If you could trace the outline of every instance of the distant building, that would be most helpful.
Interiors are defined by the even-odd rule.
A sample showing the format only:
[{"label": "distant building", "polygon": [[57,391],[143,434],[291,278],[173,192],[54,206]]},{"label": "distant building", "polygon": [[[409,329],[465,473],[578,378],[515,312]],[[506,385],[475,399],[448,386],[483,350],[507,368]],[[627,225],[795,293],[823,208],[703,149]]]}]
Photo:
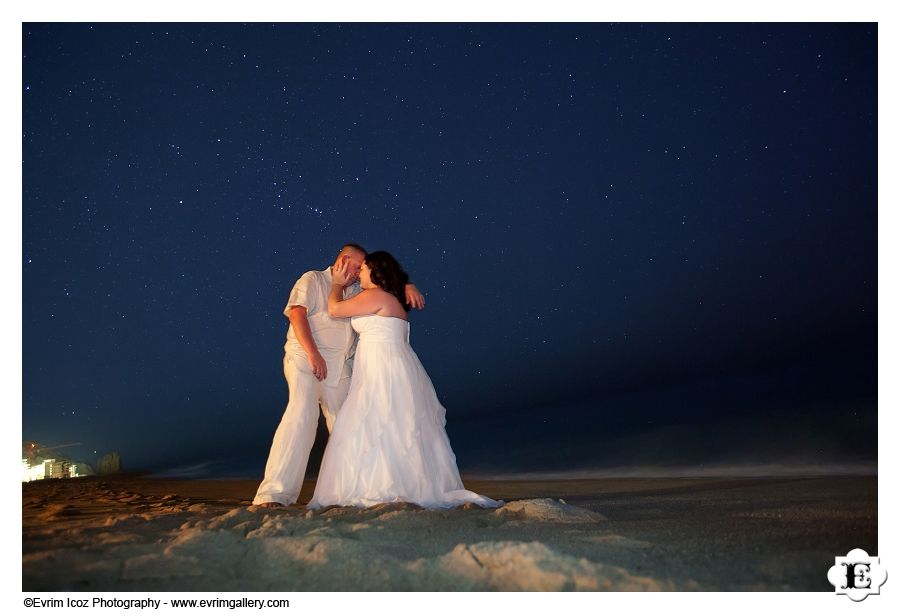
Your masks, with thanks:
[{"label": "distant building", "polygon": [[67,458],[48,458],[36,456],[29,462],[29,458],[22,458],[23,476],[21,481],[26,482],[43,479],[56,478],[69,478],[89,476],[95,474],[93,468],[87,463],[75,461]]},{"label": "distant building", "polygon": [[98,461],[96,470],[87,463],[73,460],[64,455],[56,453],[56,449],[74,446],[79,444],[66,444],[54,446],[43,446],[33,441],[23,442],[22,453],[23,476],[22,481],[27,482],[40,479],[81,477],[90,475],[115,473],[121,471],[121,461],[118,453],[114,452],[105,455]]},{"label": "distant building", "polygon": [[105,455],[97,462],[97,474],[102,475],[119,472],[121,469],[121,462],[119,454],[117,452],[113,452]]},{"label": "distant building", "polygon": [[28,482],[39,479],[45,479],[46,477],[47,470],[43,462],[33,465],[29,464],[28,460],[23,458],[22,460],[23,470],[23,475],[22,482]]},{"label": "distant building", "polygon": [[60,478],[69,477],[69,464],[67,460],[51,459],[45,462],[45,466],[47,469],[47,478]]},{"label": "distant building", "polygon": [[94,471],[89,464],[80,462],[72,462],[69,466],[69,473],[68,477],[81,477],[85,476],[94,475]]},{"label": "distant building", "polygon": [[68,461],[59,459],[49,458],[45,459],[39,458],[35,459],[34,464],[29,464],[28,459],[22,459],[23,471],[23,482],[41,479],[70,477],[70,465]]}]

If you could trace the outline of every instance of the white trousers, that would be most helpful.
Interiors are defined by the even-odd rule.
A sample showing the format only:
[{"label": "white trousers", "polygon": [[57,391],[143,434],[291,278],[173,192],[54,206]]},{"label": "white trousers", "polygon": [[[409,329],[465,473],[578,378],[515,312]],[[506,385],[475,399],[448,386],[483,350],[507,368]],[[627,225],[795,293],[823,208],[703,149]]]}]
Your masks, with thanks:
[{"label": "white trousers", "polygon": [[347,396],[349,389],[351,373],[349,366],[345,361],[338,386],[330,387],[317,380],[310,371],[305,358],[285,353],[284,362],[284,374],[289,388],[289,400],[284,414],[276,430],[266,466],[264,477],[253,501],[254,505],[269,502],[277,502],[287,506],[295,503],[298,499],[304,479],[310,452],[315,440],[320,404],[330,434],[337,413]]}]

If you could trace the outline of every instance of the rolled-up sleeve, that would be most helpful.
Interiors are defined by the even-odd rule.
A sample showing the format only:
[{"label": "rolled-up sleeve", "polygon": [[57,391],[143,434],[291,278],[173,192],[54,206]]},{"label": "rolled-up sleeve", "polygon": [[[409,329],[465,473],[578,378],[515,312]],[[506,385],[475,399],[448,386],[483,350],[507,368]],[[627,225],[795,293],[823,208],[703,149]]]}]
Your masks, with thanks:
[{"label": "rolled-up sleeve", "polygon": [[297,281],[292,289],[287,303],[283,312],[286,317],[290,318],[290,311],[293,306],[304,306],[307,310],[307,315],[312,315],[319,308],[316,298],[316,293],[313,286],[314,282],[314,272],[307,272]]}]

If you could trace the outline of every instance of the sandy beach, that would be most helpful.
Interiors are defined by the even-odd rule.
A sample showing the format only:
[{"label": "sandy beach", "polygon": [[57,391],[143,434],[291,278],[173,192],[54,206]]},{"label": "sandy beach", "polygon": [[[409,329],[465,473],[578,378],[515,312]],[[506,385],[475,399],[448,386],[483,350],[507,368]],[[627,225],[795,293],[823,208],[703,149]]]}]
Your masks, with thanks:
[{"label": "sandy beach", "polygon": [[[265,509],[250,505],[259,482],[252,480],[157,479],[136,473],[23,483],[23,591],[242,591],[425,590],[806,591],[833,591],[825,576],[835,557],[857,547],[877,553],[877,478],[873,476],[746,478],[637,478],[477,481],[463,478],[467,488],[507,503],[499,509],[463,508],[436,512],[400,502],[367,509],[337,508],[309,511],[300,503],[285,509]],[[306,481],[299,501],[309,501],[315,482]]]}]

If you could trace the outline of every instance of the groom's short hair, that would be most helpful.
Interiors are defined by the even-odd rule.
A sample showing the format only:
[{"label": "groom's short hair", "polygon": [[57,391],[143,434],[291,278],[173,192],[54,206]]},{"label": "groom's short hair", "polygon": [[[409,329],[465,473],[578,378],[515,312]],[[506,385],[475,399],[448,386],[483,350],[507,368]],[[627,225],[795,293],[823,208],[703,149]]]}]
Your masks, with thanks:
[{"label": "groom's short hair", "polygon": [[363,247],[356,243],[352,243],[347,243],[343,245],[339,253],[343,253],[347,248],[351,248],[359,252],[365,256],[369,254]]}]

